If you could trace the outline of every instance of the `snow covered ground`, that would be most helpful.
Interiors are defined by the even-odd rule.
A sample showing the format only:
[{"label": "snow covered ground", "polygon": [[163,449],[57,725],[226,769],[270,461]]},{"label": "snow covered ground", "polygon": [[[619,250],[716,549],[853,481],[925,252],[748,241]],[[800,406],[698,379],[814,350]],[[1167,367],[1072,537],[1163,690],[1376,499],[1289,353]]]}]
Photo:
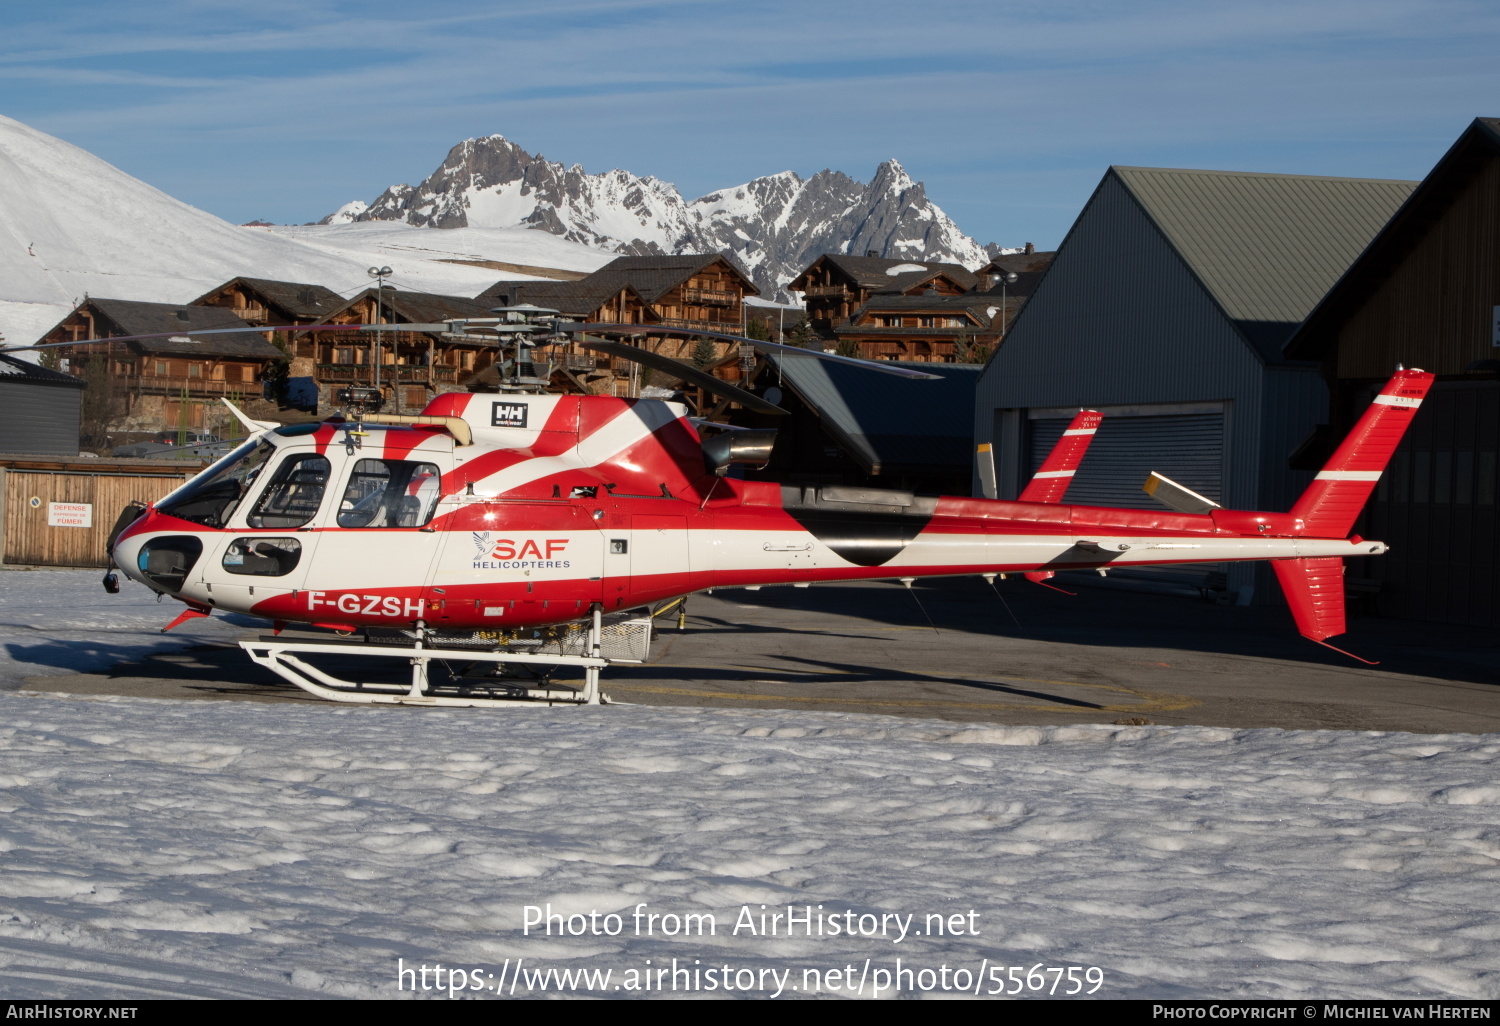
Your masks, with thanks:
[{"label": "snow covered ground", "polygon": [[474,228],[432,229],[391,221],[375,221],[338,225],[279,226],[255,230],[363,264],[388,264],[395,272],[391,280],[403,289],[472,297],[501,279],[525,280],[546,275],[482,266],[487,262],[589,273],[616,258],[617,254],[571,242],[541,230],[524,228]]},{"label": "snow covered ground", "polygon": [[[14,692],[0,694],[0,977],[6,996],[396,996],[398,982],[422,996],[508,992],[567,989],[548,970],[588,970],[595,994],[672,993],[675,958],[677,992],[804,996],[813,985],[842,996],[944,991],[1025,987],[1026,970],[1060,996],[1098,967],[1101,997],[1499,997],[1500,737],[1110,726],[1010,728],[796,711],[689,710],[620,706],[589,710],[447,711],[87,698]],[[94,596],[97,574],[0,573],[0,677],[11,682],[63,668],[85,669],[174,640],[153,633],[172,611],[137,591]],[[810,906],[814,935],[785,936],[788,905],[799,918]],[[714,933],[682,935],[687,915],[714,915]],[[551,907],[552,937],[526,923]]]}]

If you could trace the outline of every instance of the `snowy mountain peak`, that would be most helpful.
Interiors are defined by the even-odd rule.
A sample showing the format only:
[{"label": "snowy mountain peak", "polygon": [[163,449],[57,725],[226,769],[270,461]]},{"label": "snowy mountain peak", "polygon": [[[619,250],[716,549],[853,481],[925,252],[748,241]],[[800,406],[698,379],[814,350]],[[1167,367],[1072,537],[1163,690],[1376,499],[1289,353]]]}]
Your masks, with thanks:
[{"label": "snowy mountain peak", "polygon": [[423,227],[531,227],[610,251],[629,255],[730,252],[769,297],[814,259],[826,252],[863,253],[871,251],[912,260],[940,260],[977,268],[989,258],[984,249],[959,229],[894,158],[880,164],[868,185],[826,168],[806,180],[789,169],[686,201],[672,183],[620,169],[589,175],[581,165],[550,162],[498,134],[464,141],[451,149],[441,165],[419,185],[392,185],[364,211],[352,213],[353,220],[399,220]]},{"label": "snowy mountain peak", "polygon": [[318,221],[318,225],[335,225],[351,223],[369,208],[365,202],[358,200],[354,200],[344,204],[333,213]]}]

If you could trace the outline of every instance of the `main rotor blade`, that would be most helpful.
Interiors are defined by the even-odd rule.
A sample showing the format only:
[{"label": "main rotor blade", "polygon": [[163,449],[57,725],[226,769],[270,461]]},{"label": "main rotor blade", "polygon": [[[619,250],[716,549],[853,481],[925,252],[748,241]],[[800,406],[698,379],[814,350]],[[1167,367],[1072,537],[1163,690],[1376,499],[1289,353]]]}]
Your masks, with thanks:
[{"label": "main rotor blade", "polygon": [[559,325],[559,330],[589,332],[600,334],[615,333],[644,334],[654,335],[665,334],[714,338],[750,345],[765,353],[778,353],[788,356],[811,358],[854,366],[859,368],[917,380],[942,380],[942,376],[893,365],[888,362],[870,361],[717,332],[665,327],[660,325],[590,323],[584,324]]},{"label": "main rotor blade", "polygon": [[24,346],[0,346],[0,353],[39,350],[88,344],[100,342],[118,342],[164,338],[172,339],[181,338],[192,340],[192,336],[238,333],[336,331],[397,331],[446,332],[450,327],[446,324],[338,324],[259,326],[248,325],[215,329],[203,329],[163,332],[130,336],[118,336]]},{"label": "main rotor blade", "polygon": [[695,367],[677,360],[630,345],[607,342],[582,342],[582,347],[642,364],[667,373],[696,385],[711,393],[738,403],[757,412],[787,416],[787,411],[746,390],[719,379]]}]

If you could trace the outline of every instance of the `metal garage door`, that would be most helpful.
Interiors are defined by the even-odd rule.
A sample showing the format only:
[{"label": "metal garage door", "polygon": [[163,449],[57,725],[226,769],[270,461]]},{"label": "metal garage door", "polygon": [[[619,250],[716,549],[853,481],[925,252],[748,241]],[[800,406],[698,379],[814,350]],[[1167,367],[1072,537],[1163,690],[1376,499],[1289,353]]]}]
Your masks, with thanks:
[{"label": "metal garage door", "polygon": [[[1225,472],[1225,416],[1222,408],[1205,410],[1205,404],[1195,404],[1182,413],[1159,412],[1163,407],[1152,407],[1151,414],[1133,415],[1104,408],[1105,418],[1063,501],[1070,504],[1163,509],[1141,489],[1153,469],[1215,501],[1222,501]],[[1223,567],[1220,563],[1112,571],[1112,573],[1199,587],[1223,587]],[[1040,465],[1070,420],[1047,411],[1032,411],[1029,427],[1029,453],[1028,478]]]},{"label": "metal garage door", "polygon": [[1477,382],[1438,382],[1424,403],[1380,483],[1363,523],[1356,526],[1360,533],[1390,543],[1390,553],[1377,558],[1351,561],[1349,576],[1379,581],[1378,609],[1383,615],[1492,628],[1500,626],[1500,494],[1497,490],[1497,441],[1500,437],[1500,384]]}]

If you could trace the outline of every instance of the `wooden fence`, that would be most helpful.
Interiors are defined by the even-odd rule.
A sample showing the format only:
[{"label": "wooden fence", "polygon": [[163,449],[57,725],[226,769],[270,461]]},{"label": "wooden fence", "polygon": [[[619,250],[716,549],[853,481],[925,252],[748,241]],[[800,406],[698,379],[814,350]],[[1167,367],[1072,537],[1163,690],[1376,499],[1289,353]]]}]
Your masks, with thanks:
[{"label": "wooden fence", "polygon": [[[199,470],[201,465],[193,462],[182,467],[130,468],[131,472],[101,466],[98,470],[18,468],[15,463],[0,464],[0,516],[3,520],[0,562],[12,565],[75,567],[108,567],[105,549],[109,534],[121,510],[131,501],[150,502],[161,498]],[[73,526],[66,521],[77,523],[86,519],[90,526]]]}]

